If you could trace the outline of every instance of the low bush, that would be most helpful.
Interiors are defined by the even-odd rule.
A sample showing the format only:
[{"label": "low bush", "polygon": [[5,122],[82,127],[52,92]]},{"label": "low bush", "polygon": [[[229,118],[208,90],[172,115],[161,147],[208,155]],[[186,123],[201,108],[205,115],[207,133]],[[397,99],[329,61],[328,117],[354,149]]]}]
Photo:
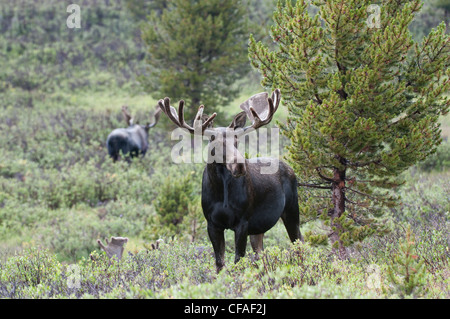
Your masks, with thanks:
[{"label": "low bush", "polygon": [[191,242],[205,235],[206,224],[201,210],[200,195],[201,174],[203,167],[194,164],[192,167],[175,167],[176,170],[172,169],[165,177],[158,179],[156,188],[158,195],[153,202],[154,207],[156,214],[151,216],[148,220],[145,235],[144,237],[150,240],[154,240],[160,237],[172,237],[176,236],[181,237]]},{"label": "low bush", "polygon": [[445,171],[450,169],[450,141],[444,141],[441,145],[437,147],[436,152],[428,157],[423,161],[417,164],[417,167],[421,170],[426,172],[437,171]]},{"label": "low bush", "polygon": [[[450,270],[448,266],[434,272],[429,272],[424,268],[426,281],[421,281],[422,294],[399,293],[400,283],[391,281],[390,272],[397,280],[402,278],[400,263],[395,254],[386,254],[377,261],[364,262],[362,257],[354,256],[348,261],[337,260],[328,249],[298,242],[285,248],[274,246],[266,247],[257,260],[251,251],[235,265],[233,262],[233,252],[226,252],[226,267],[216,275],[212,249],[208,240],[200,240],[195,243],[188,243],[184,240],[165,238],[156,250],[141,249],[136,253],[129,252],[126,247],[124,256],[121,261],[109,260],[104,252],[92,251],[89,257],[82,257],[77,261],[69,265],[60,263],[56,257],[47,250],[27,249],[18,254],[0,262],[0,296],[11,298],[278,298],[408,298],[421,296],[427,298],[449,298]],[[404,249],[398,244],[408,239],[404,233],[394,250],[408,255],[413,261],[424,265],[424,256],[409,244],[410,248]],[[409,270],[416,266],[409,263]],[[420,235],[415,241],[420,242]]]}]

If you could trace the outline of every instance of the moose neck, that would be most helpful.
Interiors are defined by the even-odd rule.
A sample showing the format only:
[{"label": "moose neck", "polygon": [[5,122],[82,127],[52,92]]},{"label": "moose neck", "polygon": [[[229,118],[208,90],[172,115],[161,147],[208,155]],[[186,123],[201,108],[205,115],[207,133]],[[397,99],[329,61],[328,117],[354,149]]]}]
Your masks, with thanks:
[{"label": "moose neck", "polygon": [[136,136],[142,144],[141,146],[146,149],[148,146],[148,131],[145,127],[141,125],[136,124],[134,125],[129,126],[127,130]]},{"label": "moose neck", "polygon": [[[226,164],[218,163],[213,163],[207,164],[206,170],[210,186],[214,192],[217,196],[223,195],[224,206],[228,206],[230,198],[230,192],[238,192],[242,194],[247,193],[251,183],[251,181],[247,173],[243,176],[235,177],[232,174],[227,168]],[[247,166],[247,161],[243,164]]]}]

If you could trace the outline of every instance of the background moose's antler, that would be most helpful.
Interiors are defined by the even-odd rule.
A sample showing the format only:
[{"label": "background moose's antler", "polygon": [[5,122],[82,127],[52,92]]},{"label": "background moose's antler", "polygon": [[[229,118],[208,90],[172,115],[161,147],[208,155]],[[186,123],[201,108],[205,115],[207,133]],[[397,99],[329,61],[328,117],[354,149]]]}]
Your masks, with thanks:
[{"label": "background moose's antler", "polygon": [[128,106],[122,106],[122,113],[125,120],[128,126],[130,126],[133,122],[132,116],[130,114],[128,108]]},{"label": "background moose's antler", "polygon": [[199,108],[197,114],[194,119],[194,127],[192,127],[185,122],[184,117],[184,99],[179,101],[178,113],[175,108],[170,105],[170,100],[167,96],[164,100],[159,100],[158,104],[162,111],[168,116],[171,121],[179,127],[187,129],[191,134],[194,134],[196,125],[201,125],[201,130],[202,134],[206,133],[208,127],[216,116],[218,114],[214,113],[205,119],[203,115],[204,106],[202,104]]},{"label": "background moose's antler", "polygon": [[273,116],[277,110],[280,102],[280,98],[281,94],[279,89],[275,89],[270,98],[268,98],[268,94],[265,92],[254,95],[246,101],[240,105],[241,109],[245,111],[248,118],[252,121],[252,125],[244,128],[244,132],[250,129],[256,129],[267,124],[271,122]]},{"label": "background moose's antler", "polygon": [[158,122],[160,117],[161,109],[161,108],[157,106],[154,114],[154,123],[150,124],[149,123],[145,126],[148,128],[151,128],[155,126]]}]

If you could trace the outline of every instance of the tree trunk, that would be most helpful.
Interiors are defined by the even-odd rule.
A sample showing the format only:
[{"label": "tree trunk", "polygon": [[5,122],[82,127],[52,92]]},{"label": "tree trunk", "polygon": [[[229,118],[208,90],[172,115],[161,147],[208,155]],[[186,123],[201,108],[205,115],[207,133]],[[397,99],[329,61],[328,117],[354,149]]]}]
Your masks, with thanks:
[{"label": "tree trunk", "polygon": [[[339,235],[339,231],[342,231],[342,227],[339,223],[335,222],[335,219],[341,217],[345,210],[345,191],[344,193],[346,174],[345,169],[341,171],[342,170],[334,169],[334,182],[332,185],[332,196],[333,208],[331,211],[331,227],[336,229],[332,233],[330,237],[333,248],[333,252],[338,255],[341,260],[348,259],[347,249],[343,244],[341,240]],[[337,241],[338,243],[338,248],[335,247]]]}]

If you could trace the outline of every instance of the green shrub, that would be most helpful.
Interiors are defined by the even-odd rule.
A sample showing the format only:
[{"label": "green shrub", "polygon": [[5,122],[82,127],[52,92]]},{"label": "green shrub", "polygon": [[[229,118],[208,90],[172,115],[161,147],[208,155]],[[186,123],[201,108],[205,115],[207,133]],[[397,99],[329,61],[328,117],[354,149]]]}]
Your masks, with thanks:
[{"label": "green shrub", "polygon": [[423,259],[420,259],[415,250],[415,239],[410,227],[407,228],[405,236],[405,240],[400,245],[399,253],[393,257],[393,259],[388,268],[388,277],[392,285],[391,289],[402,297],[411,296],[409,295],[422,296],[424,287],[426,284],[426,273]]},{"label": "green shrub", "polygon": [[418,163],[417,166],[420,170],[427,172],[436,171],[447,171],[450,167],[450,141],[446,141],[437,147],[436,152],[432,155],[428,156],[424,161]]},{"label": "green shrub", "polygon": [[[0,265],[0,290],[8,297],[8,294],[12,294],[9,297],[14,297],[15,290],[26,287],[38,287],[36,286],[47,284],[51,281],[61,281],[61,266],[56,259],[54,255],[50,254],[48,250],[42,250],[35,248],[30,248],[22,254],[14,256],[8,259],[6,263]],[[19,292],[19,297],[27,298],[28,296],[21,296]]]},{"label": "green shrub", "polygon": [[450,211],[450,183],[448,182],[450,177],[450,171],[438,173],[436,172],[428,174],[411,170],[410,175],[406,177],[407,183],[397,190],[401,200],[401,205],[392,209],[395,218],[404,221],[409,221],[413,220],[422,221],[426,221],[439,216],[449,221],[450,216],[446,213]]},{"label": "green shrub", "polygon": [[148,219],[147,238],[152,239],[156,239],[161,236],[167,237],[179,236],[194,241],[199,237],[200,227],[206,228],[200,204],[200,166],[194,166],[193,169],[183,169],[176,167],[178,171],[173,170],[159,181],[157,188],[158,195],[153,202],[156,214]]}]

